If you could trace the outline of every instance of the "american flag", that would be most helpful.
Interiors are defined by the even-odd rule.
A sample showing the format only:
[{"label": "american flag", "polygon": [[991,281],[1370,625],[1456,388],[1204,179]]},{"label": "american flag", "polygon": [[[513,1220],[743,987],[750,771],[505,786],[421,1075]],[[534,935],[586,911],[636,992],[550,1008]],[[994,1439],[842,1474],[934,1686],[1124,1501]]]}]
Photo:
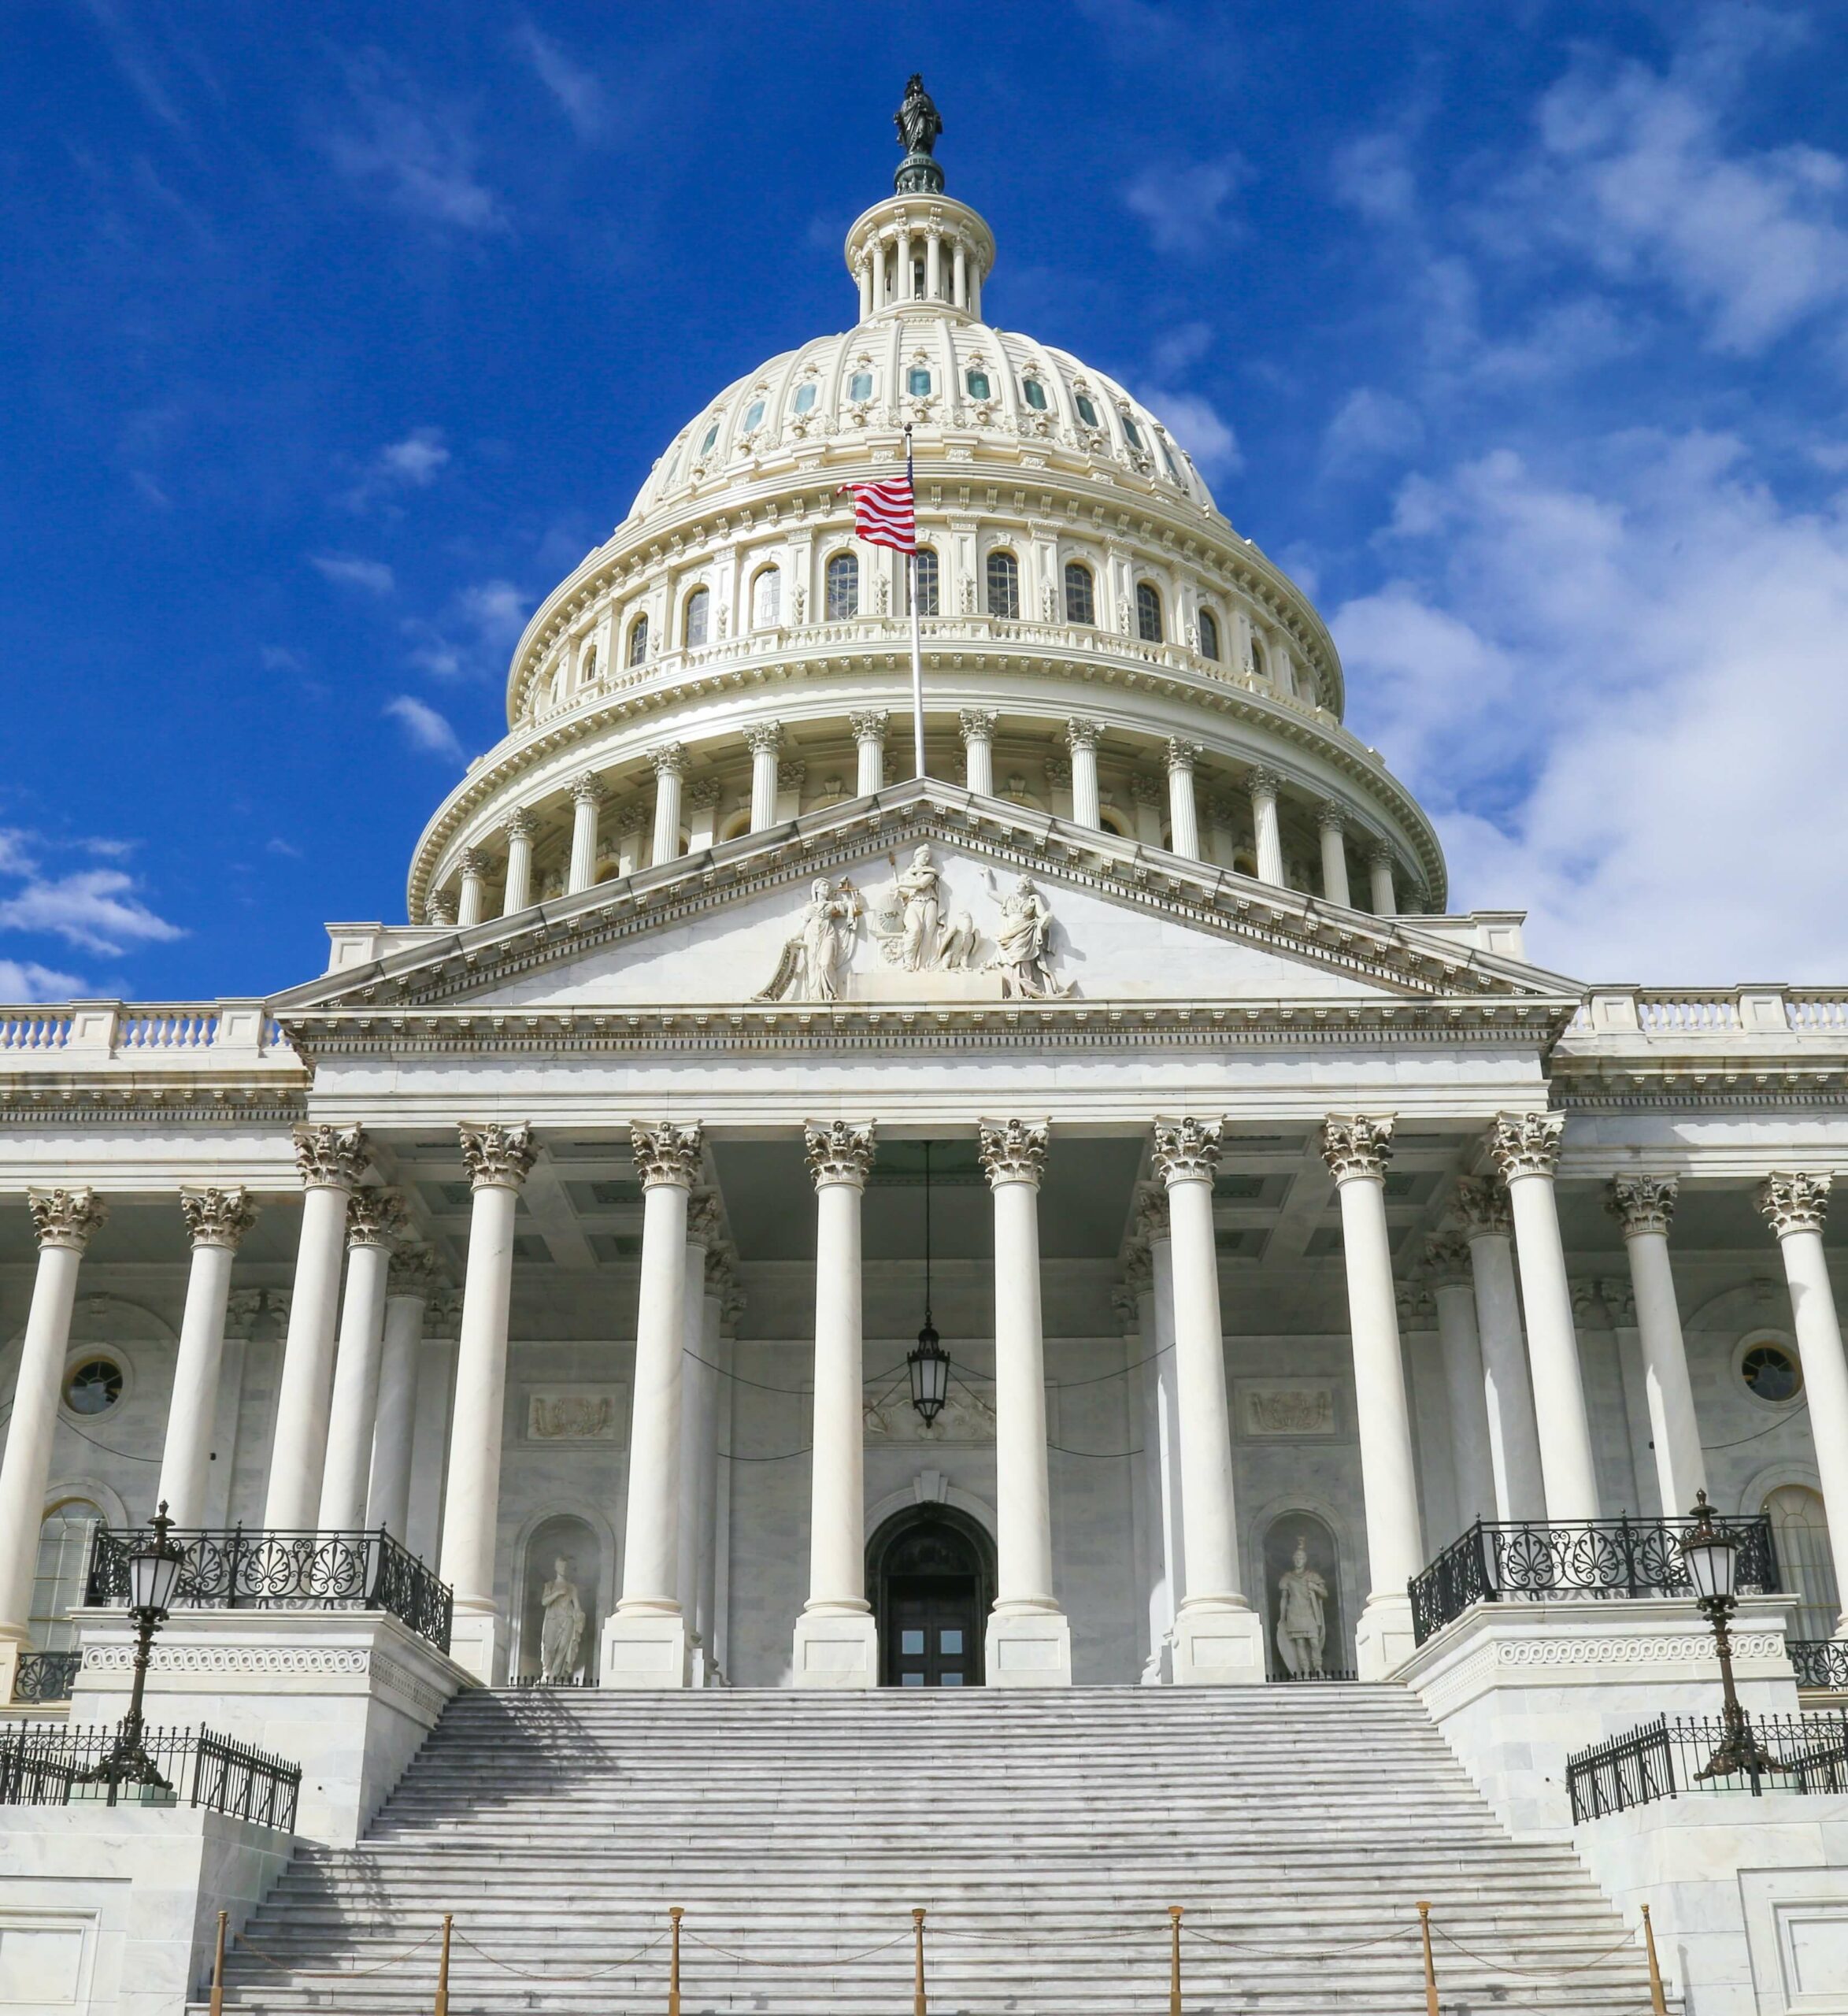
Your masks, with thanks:
[{"label": "american flag", "polygon": [[856,535],[862,540],[911,554],[917,550],[914,493],[909,460],[905,476],[871,483],[841,484],[840,491],[852,493],[854,502]]}]

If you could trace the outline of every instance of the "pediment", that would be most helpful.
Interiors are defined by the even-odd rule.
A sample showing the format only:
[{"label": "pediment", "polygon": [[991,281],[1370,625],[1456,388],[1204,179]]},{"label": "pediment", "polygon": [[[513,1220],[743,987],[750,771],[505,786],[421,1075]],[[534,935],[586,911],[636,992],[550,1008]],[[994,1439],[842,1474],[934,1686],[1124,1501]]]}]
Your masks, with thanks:
[{"label": "pediment", "polygon": [[1457,995],[1552,1002],[1578,995],[1573,984],[1398,919],[1377,919],[927,780],[910,784],[496,922],[412,939],[381,958],[294,990],[271,1004],[280,1017],[454,1007],[493,1014],[765,1006],[924,1006],[1024,1000],[1246,1006],[1268,1003],[1428,1002]]}]

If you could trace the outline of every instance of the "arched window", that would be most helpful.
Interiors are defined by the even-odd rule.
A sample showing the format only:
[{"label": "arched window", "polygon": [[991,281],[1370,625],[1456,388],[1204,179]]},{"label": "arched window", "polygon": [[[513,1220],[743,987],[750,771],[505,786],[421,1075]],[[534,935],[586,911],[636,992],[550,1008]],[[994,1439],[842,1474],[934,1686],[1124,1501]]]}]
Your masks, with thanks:
[{"label": "arched window", "polygon": [[32,1648],[40,1651],[74,1650],[77,1642],[76,1628],[70,1621],[71,1610],[82,1603],[89,1552],[94,1534],[103,1521],[100,1508],[87,1500],[71,1498],[55,1506],[41,1523],[28,1627]]},{"label": "arched window", "polygon": [[752,588],[752,620],[754,628],[775,628],[780,620],[780,571],[773,565],[761,569],[754,579]]},{"label": "arched window", "polygon": [[[920,547],[916,555],[917,578],[918,585],[918,612],[920,617],[937,617],[940,613],[940,576],[939,557],[934,549]],[[909,569],[906,570],[909,593]]]},{"label": "arched window", "polygon": [[1263,679],[1266,673],[1266,663],[1264,649],[1259,640],[1254,636],[1250,640],[1250,650],[1252,668],[1255,676]]},{"label": "arched window", "polygon": [[1138,636],[1140,640],[1150,643],[1161,643],[1164,637],[1162,610],[1160,595],[1153,584],[1145,581],[1137,584],[1135,596]]},{"label": "arched window", "polygon": [[1043,412],[1048,409],[1048,398],[1044,383],[1037,378],[1029,377],[1023,380],[1022,388],[1026,403],[1031,410]]},{"label": "arched window", "polygon": [[1095,625],[1095,606],[1094,579],[1091,569],[1080,561],[1068,561],[1064,569],[1065,610],[1067,621],[1074,624]]},{"label": "arched window", "polygon": [[598,656],[596,645],[593,643],[586,648],[580,669],[580,684],[589,684],[595,679],[598,669]]},{"label": "arched window", "polygon": [[1202,607],[1199,614],[1199,650],[1202,656],[1216,662],[1220,661],[1221,652],[1219,624],[1216,614],[1209,609]]},{"label": "arched window", "polygon": [[826,567],[826,613],[828,621],[839,621],[850,618],[857,614],[859,595],[859,569],[857,557],[850,553],[839,553],[830,558]]},{"label": "arched window", "polygon": [[1773,1488],[1764,1499],[1763,1510],[1772,1521],[1777,1558],[1786,1588],[1798,1599],[1794,1637],[1824,1639],[1832,1636],[1839,1608],[1839,1588],[1822,1501],[1817,1492],[1801,1484],[1787,1484]]},{"label": "arched window", "polygon": [[694,648],[705,645],[708,640],[710,602],[709,591],[703,586],[694,589],[687,599],[683,614],[683,639],[685,647]]},{"label": "arched window", "polygon": [[630,629],[627,663],[631,667],[639,666],[646,662],[649,650],[649,618],[644,613],[635,618]]},{"label": "arched window", "polygon": [[1017,619],[1020,611],[1018,563],[1014,555],[1004,550],[990,553],[986,565],[987,611],[989,616]]}]

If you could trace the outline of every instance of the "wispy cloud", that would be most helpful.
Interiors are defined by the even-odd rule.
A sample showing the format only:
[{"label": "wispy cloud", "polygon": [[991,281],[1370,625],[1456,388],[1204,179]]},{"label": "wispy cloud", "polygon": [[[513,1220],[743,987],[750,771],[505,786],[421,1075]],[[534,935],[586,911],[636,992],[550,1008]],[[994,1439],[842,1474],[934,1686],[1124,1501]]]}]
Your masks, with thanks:
[{"label": "wispy cloud", "polygon": [[1330,421],[1324,435],[1324,465],[1334,472],[1350,472],[1385,461],[1400,461],[1419,449],[1424,439],[1424,424],[1416,410],[1403,398],[1373,387],[1360,387],[1348,395]]},{"label": "wispy cloud", "polygon": [[1123,199],[1128,209],[1146,224],[1158,250],[1189,255],[1202,254],[1239,227],[1228,209],[1232,197],[1251,177],[1251,170],[1235,153],[1191,164],[1151,165],[1142,169],[1124,189]]},{"label": "wispy cloud", "polygon": [[323,553],[308,556],[309,563],[329,581],[342,586],[354,587],[380,597],[391,594],[396,584],[392,569],[384,563],[350,554]]},{"label": "wispy cloud", "polygon": [[572,59],[554,40],[543,34],[530,20],[522,20],[515,31],[515,42],[546,89],[557,102],[578,138],[588,143],[606,138],[613,123],[609,97],[599,78]]},{"label": "wispy cloud", "polygon": [[0,832],[0,930],[46,935],[98,954],[116,954],[135,944],[171,941],[184,935],[180,928],[158,916],[143,900],[136,879],[120,866],[91,867],[65,873],[47,872],[42,864],[46,854],[75,849],[98,859],[120,860],[131,850],[131,843],[107,839],[57,842],[17,828]]},{"label": "wispy cloud", "polygon": [[434,102],[414,80],[375,53],[349,65],[350,117],[324,135],[324,148],[335,170],[361,196],[426,223],[471,233],[498,233],[508,228],[509,221],[500,199],[477,176],[476,143],[468,116],[459,106]]},{"label": "wispy cloud", "polygon": [[187,132],[187,123],[158,69],[135,30],[124,18],[120,10],[105,0],[83,0],[84,7],[99,31],[117,69],[148,113],[178,133]]},{"label": "wispy cloud", "polygon": [[378,498],[431,487],[454,459],[440,428],[422,425],[401,439],[382,447],[368,461],[345,499],[350,510],[364,512]]},{"label": "wispy cloud", "polygon": [[88,991],[83,979],[33,962],[0,958],[0,1000],[17,1004],[82,998]]},{"label": "wispy cloud", "polygon": [[420,752],[437,755],[459,764],[463,759],[461,744],[447,720],[435,709],[414,695],[398,695],[387,702],[383,711],[387,717],[398,721],[412,747]]}]

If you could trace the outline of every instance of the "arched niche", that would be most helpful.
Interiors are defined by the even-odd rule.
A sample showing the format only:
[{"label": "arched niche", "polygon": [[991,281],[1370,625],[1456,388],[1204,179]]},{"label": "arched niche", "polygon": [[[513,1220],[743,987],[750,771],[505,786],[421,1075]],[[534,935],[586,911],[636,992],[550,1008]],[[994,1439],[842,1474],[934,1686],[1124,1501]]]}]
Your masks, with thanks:
[{"label": "arched niche", "polygon": [[[1353,1621],[1345,1581],[1342,1551],[1332,1525],[1317,1512],[1300,1506],[1279,1510],[1264,1529],[1260,1548],[1267,1659],[1272,1677],[1281,1679],[1318,1677],[1352,1672],[1353,1666]],[[1293,1571],[1294,1555],[1300,1542],[1306,1556],[1305,1568],[1320,1577],[1325,1593],[1321,1599],[1324,1634],[1319,1673],[1294,1672],[1280,1629],[1287,1592],[1284,1577]]]},{"label": "arched niche", "polygon": [[979,1520],[948,1503],[925,1502],[897,1511],[878,1525],[867,1544],[867,1587],[879,1632],[881,1684],[901,1687],[979,1686],[984,1683],[984,1633],[996,1587],[995,1555],[991,1536]]},{"label": "arched niche", "polygon": [[539,1518],[528,1532],[520,1558],[519,1640],[515,1654],[517,1677],[522,1682],[538,1682],[543,1672],[546,1589],[557,1577],[557,1562],[564,1562],[565,1579],[575,1584],[584,1622],[570,1671],[574,1684],[594,1684],[601,1627],[607,1606],[611,1568],[609,1553],[591,1521],[575,1513],[556,1512]]}]

